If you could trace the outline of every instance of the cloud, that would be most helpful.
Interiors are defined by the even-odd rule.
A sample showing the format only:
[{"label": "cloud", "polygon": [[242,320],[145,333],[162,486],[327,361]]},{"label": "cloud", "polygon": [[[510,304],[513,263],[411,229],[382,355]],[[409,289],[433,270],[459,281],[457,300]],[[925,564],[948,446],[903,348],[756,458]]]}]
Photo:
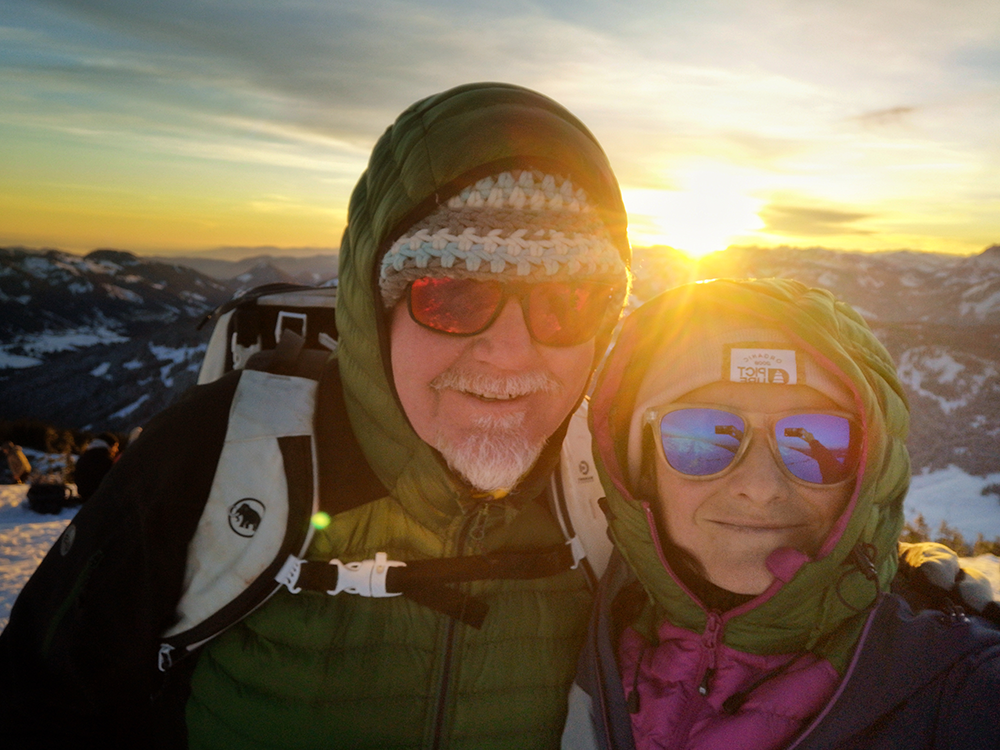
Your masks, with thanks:
[{"label": "cloud", "polygon": [[917,111],[917,107],[911,106],[897,106],[893,107],[866,112],[851,119],[863,125],[884,126],[898,124],[905,121],[909,116]]},{"label": "cloud", "polygon": [[770,204],[760,211],[759,216],[766,224],[761,233],[778,234],[802,237],[839,235],[867,235],[875,232],[850,226],[855,222],[871,218],[873,214],[801,206]]},{"label": "cloud", "polygon": [[[85,22],[92,35],[117,46],[112,56],[143,57],[168,80],[184,82],[203,96],[206,87],[263,99],[276,98],[285,103],[284,116],[343,138],[372,140],[402,109],[420,97],[475,79],[521,82],[547,74],[556,79],[579,53],[594,46],[593,34],[584,27],[527,4],[513,14],[510,7],[437,2],[417,5],[399,0],[356,3],[303,0],[297,3],[192,1],[169,3],[137,3],[132,0],[45,0],[49,6]],[[209,107],[201,95],[196,102]]]}]

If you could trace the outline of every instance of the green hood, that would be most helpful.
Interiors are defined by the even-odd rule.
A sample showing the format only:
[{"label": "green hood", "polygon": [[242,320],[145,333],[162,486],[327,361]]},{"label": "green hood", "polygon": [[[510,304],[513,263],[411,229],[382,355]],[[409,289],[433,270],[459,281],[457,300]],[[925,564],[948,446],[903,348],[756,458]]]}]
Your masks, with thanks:
[{"label": "green hood", "polygon": [[897,568],[897,540],[903,524],[902,503],[909,484],[910,468],[905,443],[908,426],[908,406],[888,353],[856,312],[824,290],[810,289],[792,280],[717,281],[671,289],[640,307],[626,321],[614,349],[599,378],[590,409],[596,458],[608,499],[609,524],[614,543],[640,579],[654,605],[655,619],[666,617],[673,623],[702,633],[708,613],[678,582],[658,552],[646,507],[633,494],[628,478],[626,447],[636,393],[654,350],[670,337],[684,334],[688,321],[707,321],[718,315],[739,316],[748,324],[780,329],[850,390],[864,427],[865,445],[853,495],[815,560],[790,550],[776,551],[769,560],[772,570],[779,569],[779,580],[756,599],[725,614],[724,642],[742,651],[763,654],[810,650],[830,660],[839,670],[845,667],[864,621],[875,601],[875,586],[862,575],[851,554],[858,543],[871,544],[880,590],[886,590]]},{"label": "green hood", "polygon": [[[626,235],[626,216],[616,181],[603,151],[586,127],[557,103],[535,92],[511,85],[490,83],[462,86],[417,102],[400,115],[379,140],[350,200],[347,226],[340,251],[337,320],[340,339],[338,358],[350,422],[369,464],[393,497],[423,497],[419,506],[406,509],[432,528],[446,526],[470,491],[447,470],[439,454],[416,435],[401,408],[391,378],[388,356],[387,319],[376,284],[380,259],[394,239],[409,226],[482,177],[512,168],[531,167],[570,177],[586,190],[628,266],[629,250]],[[520,485],[515,496],[536,496],[557,458],[559,439],[553,439],[532,475]]]}]

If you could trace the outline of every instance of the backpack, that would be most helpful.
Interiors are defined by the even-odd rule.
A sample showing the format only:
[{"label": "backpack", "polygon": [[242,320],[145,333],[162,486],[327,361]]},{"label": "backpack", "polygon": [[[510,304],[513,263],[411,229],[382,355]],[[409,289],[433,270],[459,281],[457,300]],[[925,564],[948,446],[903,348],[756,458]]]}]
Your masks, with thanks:
[{"label": "backpack", "polygon": [[41,482],[30,485],[27,494],[27,500],[29,508],[36,513],[47,514],[57,514],[70,505],[72,494],[69,487],[65,483],[59,482]]},{"label": "backpack", "polygon": [[216,321],[197,380],[199,385],[214,381],[231,371],[245,368],[251,355],[275,349],[285,330],[293,331],[303,340],[302,349],[335,353],[337,334],[335,315],[337,288],[335,279],[330,286],[313,286],[285,283],[271,283],[241,292],[202,319],[198,326],[199,330],[212,320]]}]

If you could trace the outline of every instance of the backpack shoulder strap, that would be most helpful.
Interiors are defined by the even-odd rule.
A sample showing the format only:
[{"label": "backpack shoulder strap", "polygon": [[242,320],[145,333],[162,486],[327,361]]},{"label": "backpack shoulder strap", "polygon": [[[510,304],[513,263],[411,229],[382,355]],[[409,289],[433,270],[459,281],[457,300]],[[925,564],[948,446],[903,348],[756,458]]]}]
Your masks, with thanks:
[{"label": "backpack shoulder strap", "polygon": [[313,424],[318,383],[314,379],[253,370],[241,372],[230,407],[228,425],[209,494],[188,549],[184,586],[177,607],[177,622],[163,634],[160,651],[161,670],[234,624],[272,595],[279,588],[274,579],[289,555],[303,555],[312,537],[311,516],[319,509]]},{"label": "backpack shoulder strap", "polygon": [[377,500],[389,494],[369,464],[356,438],[348,416],[337,360],[333,359],[326,363],[319,380],[314,429],[318,454],[323,458],[318,463],[318,478],[321,510],[332,516]]},{"label": "backpack shoulder strap", "polygon": [[588,401],[584,401],[571,418],[560,454],[560,465],[550,481],[550,493],[553,513],[559,521],[566,537],[574,547],[576,557],[583,557],[593,582],[602,575],[607,566],[613,546],[608,536],[606,518],[599,505],[605,494],[598,475],[592,452],[592,442],[588,424]]}]

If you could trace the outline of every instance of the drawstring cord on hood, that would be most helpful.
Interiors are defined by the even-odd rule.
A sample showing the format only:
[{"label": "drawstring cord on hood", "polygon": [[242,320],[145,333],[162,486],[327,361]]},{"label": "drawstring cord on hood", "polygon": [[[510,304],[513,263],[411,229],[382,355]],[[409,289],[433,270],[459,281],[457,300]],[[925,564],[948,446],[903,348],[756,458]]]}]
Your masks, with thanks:
[{"label": "drawstring cord on hood", "polygon": [[[845,600],[840,590],[843,582],[850,573],[855,569],[875,585],[876,599],[880,592],[877,569],[873,563],[878,550],[871,543],[859,542],[854,547],[848,557],[853,567],[845,571],[840,577],[835,588],[838,597],[843,605],[859,613],[863,610],[852,605]],[[784,664],[759,678],[748,687],[735,693],[724,701],[722,707],[724,712],[731,715],[736,713],[749,698],[752,692],[765,683],[783,674],[801,658],[811,652],[801,652]]]},{"label": "drawstring cord on hood", "polygon": [[636,663],[631,690],[626,701],[627,708],[630,714],[638,714],[640,707],[640,697],[638,691],[638,685],[643,659],[648,646],[644,640]]},{"label": "drawstring cord on hood", "polygon": [[846,601],[840,590],[845,578],[857,569],[865,578],[873,583],[875,587],[875,594],[876,600],[880,593],[878,574],[874,561],[877,554],[877,549],[873,544],[859,541],[854,547],[848,557],[854,569],[848,568],[839,578],[835,587],[835,591],[841,603],[850,610],[859,613],[863,611],[868,607],[858,608]]}]

